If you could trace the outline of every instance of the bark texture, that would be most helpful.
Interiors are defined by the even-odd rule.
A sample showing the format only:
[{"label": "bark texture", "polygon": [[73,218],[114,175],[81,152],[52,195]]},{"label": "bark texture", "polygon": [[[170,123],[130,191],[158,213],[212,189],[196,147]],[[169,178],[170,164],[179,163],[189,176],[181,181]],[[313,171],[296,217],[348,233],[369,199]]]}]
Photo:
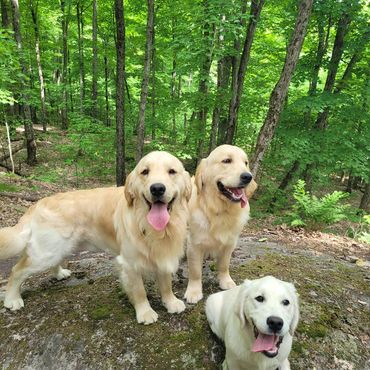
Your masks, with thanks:
[{"label": "bark texture", "polygon": [[146,43],[144,63],[144,67],[143,78],[141,88],[141,95],[139,109],[139,114],[137,128],[137,142],[136,161],[139,161],[143,155],[144,144],[145,128],[145,112],[148,94],[149,79],[150,73],[150,62],[151,58],[153,37],[154,21],[154,0],[147,0],[148,9],[147,18],[146,39]]},{"label": "bark texture", "polygon": [[125,33],[124,10],[123,0],[115,0],[116,39],[116,50],[117,54],[116,75],[116,146],[117,144],[116,153],[116,182],[117,186],[123,186],[126,177],[125,172],[125,120],[124,97],[125,81],[124,83],[125,73]]},{"label": "bark texture", "polygon": [[279,80],[272,91],[269,102],[269,108],[263,125],[259,133],[252,163],[252,171],[255,176],[258,177],[259,168],[265,153],[274,135],[287,94],[290,82],[296,66],[305,36],[306,31],[312,7],[313,0],[302,0],[299,5],[299,7],[296,21],[292,36],[288,47],[283,69]]}]

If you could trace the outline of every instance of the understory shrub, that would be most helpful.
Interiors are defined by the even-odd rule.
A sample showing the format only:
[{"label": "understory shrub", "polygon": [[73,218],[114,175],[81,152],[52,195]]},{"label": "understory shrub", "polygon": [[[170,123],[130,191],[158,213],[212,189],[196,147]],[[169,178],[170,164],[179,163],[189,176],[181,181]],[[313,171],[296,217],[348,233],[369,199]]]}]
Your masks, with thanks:
[{"label": "understory shrub", "polygon": [[304,180],[298,180],[297,184],[294,187],[293,198],[294,196],[295,201],[290,214],[290,224],[294,227],[303,227],[312,230],[319,230],[328,225],[330,225],[346,218],[345,212],[349,205],[340,204],[340,201],[348,197],[348,194],[339,191],[335,191],[331,194],[327,194],[320,198],[310,194],[309,192],[305,190],[305,184]]}]

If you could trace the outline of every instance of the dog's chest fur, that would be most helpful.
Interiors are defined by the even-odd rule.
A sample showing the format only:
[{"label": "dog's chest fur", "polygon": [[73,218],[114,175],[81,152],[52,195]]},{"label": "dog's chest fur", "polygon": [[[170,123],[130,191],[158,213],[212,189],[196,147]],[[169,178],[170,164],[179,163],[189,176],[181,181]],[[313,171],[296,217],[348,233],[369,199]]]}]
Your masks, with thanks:
[{"label": "dog's chest fur", "polygon": [[191,211],[190,222],[190,228],[192,243],[195,244],[201,244],[213,248],[217,245],[223,246],[236,244],[235,243],[238,237],[249,217],[249,208],[241,209],[236,212],[229,212],[225,210],[209,213],[203,208],[198,208]]}]

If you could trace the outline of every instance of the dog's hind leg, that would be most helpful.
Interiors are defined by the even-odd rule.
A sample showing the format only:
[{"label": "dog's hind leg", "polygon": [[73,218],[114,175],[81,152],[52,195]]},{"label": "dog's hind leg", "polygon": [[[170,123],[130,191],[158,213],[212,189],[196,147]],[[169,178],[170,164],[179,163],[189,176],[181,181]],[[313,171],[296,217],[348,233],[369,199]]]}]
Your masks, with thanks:
[{"label": "dog's hind leg", "polygon": [[224,290],[230,289],[236,286],[235,282],[234,282],[230,276],[229,269],[230,261],[232,253],[234,249],[234,247],[230,248],[229,246],[221,251],[220,252],[217,258],[217,271],[220,288]]},{"label": "dog's hind leg", "polygon": [[28,255],[24,254],[19,261],[13,268],[7,286],[4,302],[4,307],[5,307],[11,310],[17,310],[24,307],[24,303],[21,297],[21,286],[24,281],[32,274],[44,270],[38,268],[32,261]]}]

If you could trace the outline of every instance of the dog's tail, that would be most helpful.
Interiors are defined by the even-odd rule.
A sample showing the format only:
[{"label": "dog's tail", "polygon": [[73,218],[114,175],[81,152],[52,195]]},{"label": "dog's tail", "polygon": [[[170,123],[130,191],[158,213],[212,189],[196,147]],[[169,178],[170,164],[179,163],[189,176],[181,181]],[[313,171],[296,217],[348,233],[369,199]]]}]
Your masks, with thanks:
[{"label": "dog's tail", "polygon": [[9,258],[17,255],[21,253],[25,248],[27,244],[28,239],[26,234],[29,234],[24,230],[24,226],[22,223],[18,223],[18,224],[12,227],[7,227],[0,229],[0,260]]}]

